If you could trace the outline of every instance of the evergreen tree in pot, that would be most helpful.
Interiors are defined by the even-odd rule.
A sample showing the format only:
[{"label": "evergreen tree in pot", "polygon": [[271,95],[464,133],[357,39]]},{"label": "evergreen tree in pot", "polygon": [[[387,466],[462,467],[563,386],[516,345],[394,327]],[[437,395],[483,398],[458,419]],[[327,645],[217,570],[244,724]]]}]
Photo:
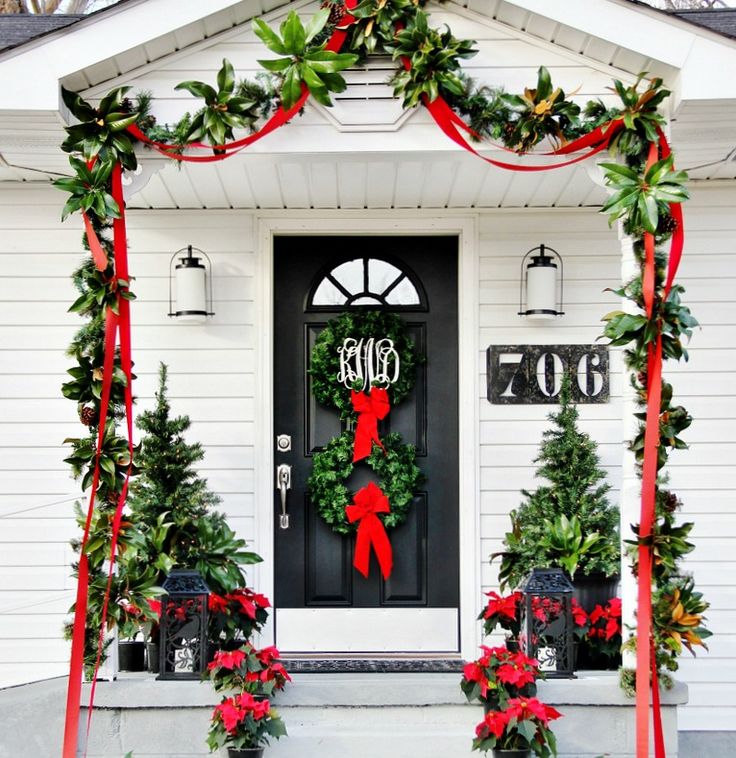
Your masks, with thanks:
[{"label": "evergreen tree in pot", "polygon": [[[155,569],[159,587],[173,568],[198,569],[210,589],[209,638],[212,647],[238,646],[266,621],[268,601],[247,589],[243,566],[259,562],[260,556],[246,550],[246,542],[236,537],[223,515],[213,509],[221,499],[209,489],[207,480],[198,475],[195,465],[205,457],[201,444],[186,441],[185,436],[191,425],[189,416],[172,417],[167,392],[167,367],[162,362],[159,373],[159,387],[154,408],[141,414],[136,423],[143,432],[139,462],[141,473],[131,488],[129,502],[131,523],[143,536],[144,544],[120,562],[120,580],[134,583],[139,574]],[[228,612],[226,598],[232,602],[244,596],[260,598],[260,605],[251,601],[246,607],[242,599],[237,605],[246,611],[238,614]],[[148,630],[148,643],[158,643],[158,624],[153,623]],[[149,668],[156,659],[155,652],[149,650]]]},{"label": "evergreen tree in pot", "polygon": [[560,408],[548,416],[554,426],[544,432],[538,455],[534,462],[540,464],[535,475],[549,481],[532,492],[521,490],[525,500],[517,510],[511,512],[512,530],[505,535],[505,550],[492,556],[502,558],[499,574],[501,586],[517,587],[534,567],[561,566],[569,573],[576,587],[576,599],[588,613],[599,603],[605,604],[615,593],[620,569],[619,513],[608,501],[609,484],[604,481],[606,474],[601,468],[596,444],[589,435],[578,428],[579,411],[571,401],[570,379],[565,375],[560,392]]}]

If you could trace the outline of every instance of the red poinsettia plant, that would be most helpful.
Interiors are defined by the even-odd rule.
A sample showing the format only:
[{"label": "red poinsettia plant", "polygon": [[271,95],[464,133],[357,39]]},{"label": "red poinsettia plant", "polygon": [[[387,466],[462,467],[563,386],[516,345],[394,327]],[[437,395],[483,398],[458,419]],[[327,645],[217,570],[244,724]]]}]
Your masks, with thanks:
[{"label": "red poinsettia plant", "polygon": [[249,641],[237,649],[217,651],[208,666],[209,677],[216,691],[227,690],[237,690],[255,695],[270,696],[275,692],[282,690],[291,678],[279,659],[279,652],[276,647],[271,646],[258,650]]},{"label": "red poinsettia plant", "polygon": [[236,649],[255,632],[259,631],[267,621],[270,603],[267,597],[248,588],[240,588],[224,595],[210,593],[208,601],[209,619],[209,631],[212,644],[221,649]]},{"label": "red poinsettia plant", "polygon": [[473,742],[473,749],[482,751],[495,750],[531,750],[540,758],[547,758],[557,755],[556,740],[553,732],[549,727],[549,722],[562,716],[556,709],[533,698],[516,697],[509,700],[503,709],[489,711],[476,729],[476,736]]},{"label": "red poinsettia plant", "polygon": [[587,633],[588,643],[592,649],[605,656],[610,660],[619,654],[622,642],[621,598],[612,598],[603,606],[597,604],[588,616],[589,627]]},{"label": "red poinsettia plant", "polygon": [[502,596],[494,591],[490,591],[485,594],[489,599],[478,618],[484,622],[484,635],[489,635],[498,627],[508,632],[510,638],[517,639],[520,633],[521,615],[520,611],[523,598],[523,593],[516,591],[506,596]]},{"label": "red poinsettia plant", "polygon": [[491,647],[481,646],[483,654],[480,658],[465,665],[461,682],[461,688],[470,702],[478,700],[488,706],[504,708],[509,700],[521,696],[529,698],[536,695],[536,680],[542,676],[537,661],[528,657],[523,652],[512,652],[504,647]]},{"label": "red poinsettia plant", "polygon": [[207,741],[212,752],[224,747],[238,749],[261,747],[268,744],[270,737],[277,738],[286,735],[286,728],[278,713],[272,708],[268,699],[258,699],[248,692],[242,692],[230,697],[224,697],[213,711]]}]

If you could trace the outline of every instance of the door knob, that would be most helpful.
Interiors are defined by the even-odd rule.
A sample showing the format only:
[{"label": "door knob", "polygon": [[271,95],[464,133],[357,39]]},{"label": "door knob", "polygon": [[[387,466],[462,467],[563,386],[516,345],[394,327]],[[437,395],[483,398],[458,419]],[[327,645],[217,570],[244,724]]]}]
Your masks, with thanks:
[{"label": "door knob", "polygon": [[281,529],[289,529],[289,517],[286,506],[287,498],[287,492],[291,487],[291,466],[287,464],[280,464],[277,468],[276,472],[277,488],[280,492],[281,506],[279,525]]}]

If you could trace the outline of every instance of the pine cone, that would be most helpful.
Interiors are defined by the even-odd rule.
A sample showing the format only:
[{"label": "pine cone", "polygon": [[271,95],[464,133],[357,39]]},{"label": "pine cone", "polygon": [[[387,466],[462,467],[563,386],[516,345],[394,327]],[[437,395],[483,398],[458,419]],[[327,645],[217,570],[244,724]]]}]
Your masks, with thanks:
[{"label": "pine cone", "polygon": [[668,214],[664,215],[664,214],[660,216],[657,227],[657,233],[662,234],[671,233],[675,231],[677,227],[677,223],[673,216]]},{"label": "pine cone", "polygon": [[323,0],[320,7],[323,8],[330,8],[330,13],[328,19],[327,24],[334,25],[338,24],[341,20],[345,12],[344,2],[340,2],[334,3],[329,0]]},{"label": "pine cone", "polygon": [[79,414],[80,420],[84,425],[88,426],[92,426],[96,424],[98,416],[98,412],[93,406],[87,406],[82,408]]}]

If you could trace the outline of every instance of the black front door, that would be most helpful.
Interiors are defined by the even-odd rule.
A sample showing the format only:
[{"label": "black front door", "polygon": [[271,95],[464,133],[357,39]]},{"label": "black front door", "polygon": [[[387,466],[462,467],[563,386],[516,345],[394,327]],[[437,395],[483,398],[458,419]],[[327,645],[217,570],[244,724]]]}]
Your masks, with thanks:
[{"label": "black front door", "polygon": [[[285,613],[284,609],[430,609],[458,609],[459,603],[458,527],[457,245],[457,237],[344,237],[284,236],[274,239],[274,432],[290,438],[290,451],[275,450],[275,463],[291,465],[291,486],[287,494],[288,528],[280,528],[281,496],[275,493],[275,598],[277,643],[282,636],[279,624],[301,624],[299,614]],[[426,477],[404,524],[388,531],[395,563],[390,577],[384,581],[372,554],[370,574],[366,579],[352,567],[355,537],[335,534],[310,504],[307,488],[313,454],[343,430],[336,410],[318,405],[312,394],[308,371],[311,347],[326,323],[346,310],[377,307],[399,314],[424,361],[419,367],[411,396],[391,410],[379,429],[381,435],[399,431],[404,441],[416,445],[417,463]],[[369,481],[371,470],[357,465],[347,484],[352,493]],[[312,640],[305,648],[319,650],[321,642]],[[294,640],[294,628],[287,637]]]}]

